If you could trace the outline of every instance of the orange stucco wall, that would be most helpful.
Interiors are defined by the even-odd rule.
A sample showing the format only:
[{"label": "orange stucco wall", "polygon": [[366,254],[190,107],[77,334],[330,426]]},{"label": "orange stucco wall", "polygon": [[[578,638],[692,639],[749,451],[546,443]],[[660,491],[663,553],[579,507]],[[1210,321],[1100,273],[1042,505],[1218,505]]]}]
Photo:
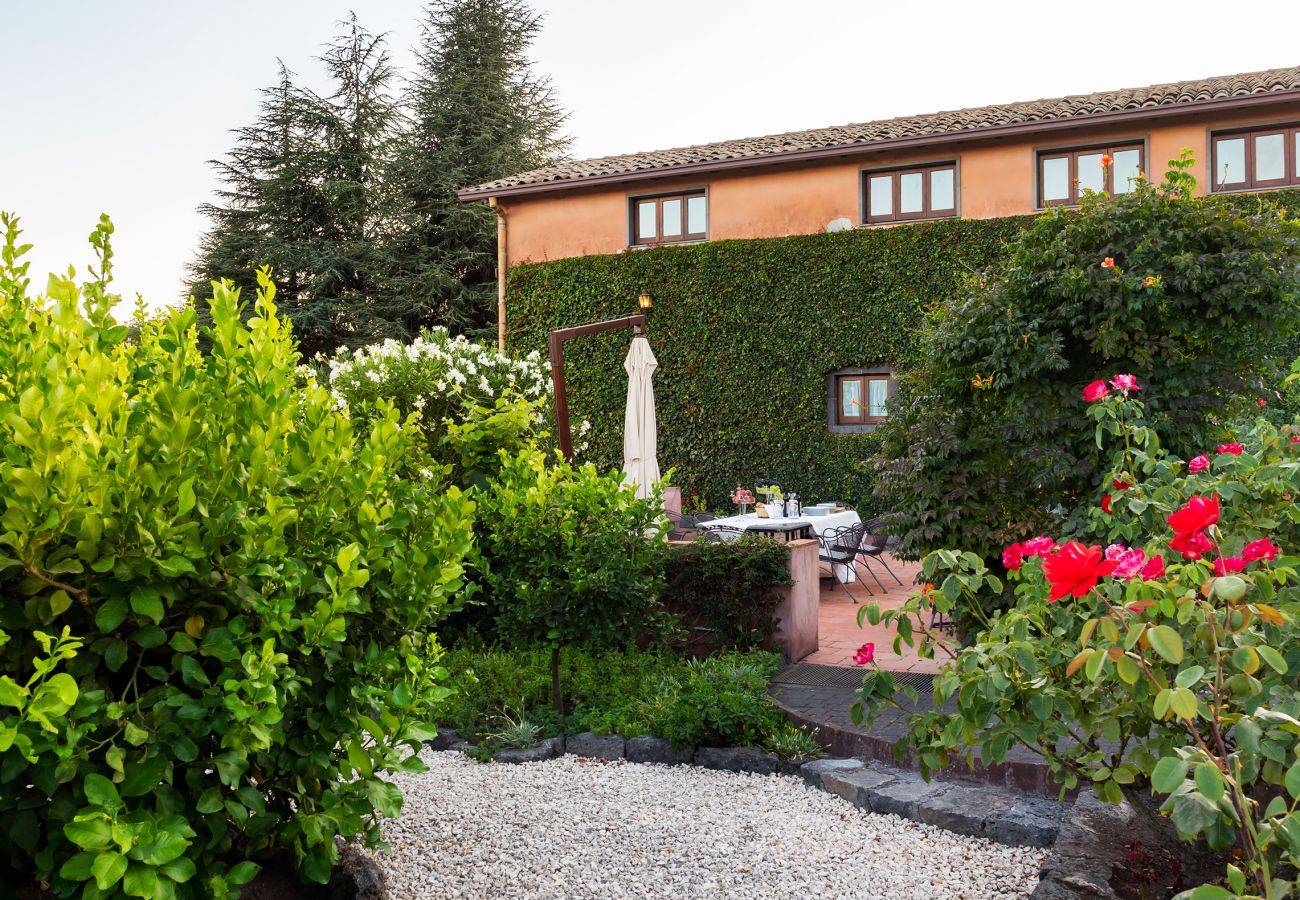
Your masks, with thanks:
[{"label": "orange stucco wall", "polygon": [[642,181],[611,188],[549,193],[517,198],[499,198],[507,219],[507,256],[509,265],[583,255],[616,253],[628,249],[628,197],[687,188],[707,188],[709,195],[709,236],[710,240],[780,236],[823,231],[832,220],[846,218],[855,225],[861,222],[860,198],[861,170],[871,168],[957,159],[959,168],[960,215],[971,219],[1031,213],[1035,208],[1035,160],[1038,149],[1110,141],[1146,140],[1148,149],[1147,166],[1154,176],[1163,173],[1166,161],[1177,157],[1185,146],[1196,152],[1194,173],[1204,190],[1209,136],[1212,130],[1300,119],[1300,103],[1247,115],[1219,116],[1191,115],[1177,120],[1137,121],[1120,128],[1062,130],[1015,140],[956,143],[907,152],[858,154],[835,161],[795,167],[757,169],[692,178]]}]

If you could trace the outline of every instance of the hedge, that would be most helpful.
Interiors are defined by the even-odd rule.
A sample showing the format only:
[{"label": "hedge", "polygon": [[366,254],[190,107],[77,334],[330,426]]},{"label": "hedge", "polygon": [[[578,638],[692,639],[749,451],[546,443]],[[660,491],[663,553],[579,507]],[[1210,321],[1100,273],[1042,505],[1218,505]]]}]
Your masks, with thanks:
[{"label": "hedge", "polygon": [[[842,368],[887,365],[906,370],[924,351],[916,337],[927,308],[962,292],[965,281],[997,261],[1031,216],[979,220],[956,219],[891,228],[773,238],[723,241],[519,265],[509,270],[507,336],[513,351],[546,350],[547,330],[636,313],[636,293],[645,288],[655,298],[648,333],[660,365],[655,378],[661,469],[675,468],[675,482],[714,508],[726,507],[733,487],[772,478],[809,500],[842,499],[865,511],[877,512],[867,461],[879,443],[872,434],[832,434],[827,424],[827,375]],[[622,365],[630,336],[625,331],[580,338],[566,344],[566,374],[572,420],[592,422],[589,458],[599,466],[620,467],[626,378]],[[1279,191],[1267,195],[1288,209],[1300,209],[1300,191]]]}]

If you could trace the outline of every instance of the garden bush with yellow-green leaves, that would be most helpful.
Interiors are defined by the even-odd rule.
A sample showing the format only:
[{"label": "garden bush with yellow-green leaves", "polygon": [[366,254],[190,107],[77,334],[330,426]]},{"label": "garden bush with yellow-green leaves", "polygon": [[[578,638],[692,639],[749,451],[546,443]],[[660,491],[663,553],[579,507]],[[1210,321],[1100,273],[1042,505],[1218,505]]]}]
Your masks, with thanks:
[{"label": "garden bush with yellow-green leaves", "polygon": [[47,880],[53,897],[230,897],[258,871],[255,861],[287,848],[308,880],[327,881],[338,836],[376,842],[379,815],[397,815],[402,797],[383,775],[420,766],[414,754],[447,689],[432,626],[465,589],[462,559],[471,549],[472,503],[427,471],[428,451],[418,423],[385,406],[360,426],[320,387],[298,388],[298,356],[289,326],[276,316],[273,286],[263,272],[252,317],[240,323],[240,297],[216,285],[208,355],[199,353],[192,310],[177,311],[129,331],[112,318],[110,224],[104,219],[91,239],[100,260],[88,283],[52,277],[44,297],[31,296],[16,219],[6,216],[0,271],[0,794],[0,883]]}]

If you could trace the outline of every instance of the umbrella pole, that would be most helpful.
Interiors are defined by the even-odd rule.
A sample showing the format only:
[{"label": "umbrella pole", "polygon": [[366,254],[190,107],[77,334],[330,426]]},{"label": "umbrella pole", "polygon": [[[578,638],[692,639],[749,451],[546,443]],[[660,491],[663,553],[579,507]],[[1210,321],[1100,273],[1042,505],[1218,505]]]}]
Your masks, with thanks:
[{"label": "umbrella pole", "polygon": [[647,317],[642,314],[618,319],[559,329],[551,330],[548,335],[548,345],[555,405],[557,443],[565,459],[571,463],[573,459],[572,438],[569,424],[567,391],[565,387],[563,345],[569,339],[616,329],[631,328],[638,335],[645,335]]}]

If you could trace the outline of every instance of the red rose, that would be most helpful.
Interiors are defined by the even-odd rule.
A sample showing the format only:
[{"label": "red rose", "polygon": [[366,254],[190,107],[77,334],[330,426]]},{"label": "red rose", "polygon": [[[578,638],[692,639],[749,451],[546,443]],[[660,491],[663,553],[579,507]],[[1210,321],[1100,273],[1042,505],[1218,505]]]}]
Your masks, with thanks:
[{"label": "red rose", "polygon": [[1002,555],[1002,562],[1005,568],[1012,571],[1017,570],[1023,565],[1023,551],[1021,543],[1014,543],[1004,548]]},{"label": "red rose", "polygon": [[1113,156],[1110,154],[1103,154],[1100,159],[1100,164],[1103,168],[1111,166],[1113,162]]},{"label": "red rose", "polygon": [[1245,447],[1240,443],[1233,442],[1218,445],[1217,452],[1221,454],[1239,455],[1243,453]]},{"label": "red rose", "polygon": [[1083,392],[1083,399],[1089,403],[1103,399],[1109,395],[1109,390],[1105,382],[1101,380],[1096,380],[1086,386]]},{"label": "red rose", "polygon": [[1102,550],[1096,546],[1085,546],[1075,541],[1070,541],[1055,553],[1045,559],[1043,565],[1044,573],[1051,586],[1048,602],[1054,602],[1068,595],[1082,597],[1095,587],[1101,577],[1111,574],[1116,566],[1116,561],[1105,559]]},{"label": "red rose", "polygon": [[1209,467],[1210,461],[1207,454],[1202,453],[1189,461],[1188,466],[1189,474],[1199,473]]},{"label": "red rose", "polygon": [[1213,548],[1213,544],[1207,536],[1200,532],[1178,534],[1168,544],[1169,548],[1178,552],[1188,559],[1200,559],[1203,554]]},{"label": "red rose", "polygon": [[873,661],[874,657],[874,643],[868,642],[862,645],[853,657],[853,661],[856,666],[866,665]]},{"label": "red rose", "polygon": [[1300,443],[1300,434],[1291,436],[1291,443]]},{"label": "red rose", "polygon": [[1153,579],[1164,575],[1165,571],[1165,565],[1162,555],[1157,554],[1149,558],[1139,573],[1139,577],[1144,580]]},{"label": "red rose", "polygon": [[1267,403],[1266,398],[1259,397],[1256,402],[1259,407],[1262,408],[1266,407]]},{"label": "red rose", "polygon": [[1245,560],[1241,557],[1222,557],[1214,562],[1213,567],[1214,574],[1220,576],[1239,573],[1245,570]]},{"label": "red rose", "polygon": [[1122,479],[1114,479],[1112,483],[1114,488],[1119,491],[1123,491],[1129,489],[1133,486],[1130,482]]},{"label": "red rose", "polygon": [[1108,515],[1112,514],[1112,495],[1108,494],[1102,498],[1100,505],[1101,509]]},{"label": "red rose", "polygon": [[1181,509],[1169,516],[1167,520],[1172,529],[1180,535],[1188,535],[1201,531],[1218,522],[1220,512],[1218,495],[1216,493],[1210,497],[1193,495]]},{"label": "red rose", "polygon": [[1280,548],[1272,543],[1268,538],[1264,538],[1247,543],[1243,549],[1242,556],[1246,561],[1254,561],[1263,559],[1272,560],[1278,556]]}]

